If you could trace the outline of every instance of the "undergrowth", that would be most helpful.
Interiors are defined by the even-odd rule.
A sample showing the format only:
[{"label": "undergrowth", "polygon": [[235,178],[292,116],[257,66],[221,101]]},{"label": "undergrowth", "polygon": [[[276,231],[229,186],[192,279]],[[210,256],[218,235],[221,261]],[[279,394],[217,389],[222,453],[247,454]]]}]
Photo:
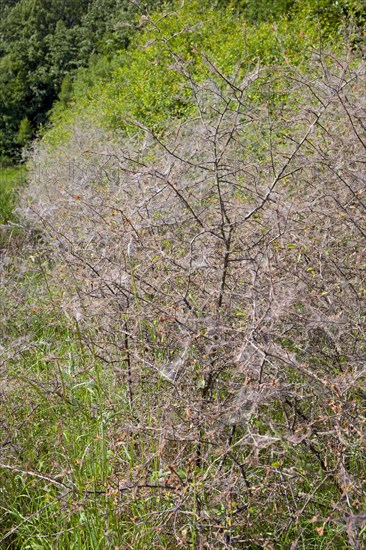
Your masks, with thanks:
[{"label": "undergrowth", "polygon": [[14,219],[14,209],[16,202],[16,190],[25,183],[26,179],[25,169],[23,166],[3,167],[0,162],[0,224],[5,224],[9,221]]}]

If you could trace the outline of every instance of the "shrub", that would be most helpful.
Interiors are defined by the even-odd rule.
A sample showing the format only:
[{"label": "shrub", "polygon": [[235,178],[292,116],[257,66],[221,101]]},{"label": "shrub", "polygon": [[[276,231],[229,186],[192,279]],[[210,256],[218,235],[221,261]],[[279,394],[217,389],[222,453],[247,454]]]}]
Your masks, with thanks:
[{"label": "shrub", "polygon": [[[48,258],[41,271],[47,283],[48,309],[64,313],[69,329],[69,355],[57,345],[57,353],[44,355],[38,344],[37,374],[20,374],[25,367],[10,361],[9,371],[36,389],[24,413],[26,425],[44,422],[39,400],[50,394],[58,434],[32,430],[46,444],[31,458],[30,478],[41,469],[43,478],[29,487],[37,501],[38,518],[46,517],[42,507],[50,500],[61,525],[63,545],[81,514],[80,545],[151,547],[287,547],[318,548],[322,544],[338,548],[363,544],[364,476],[364,369],[365,337],[364,214],[362,160],[364,156],[364,67],[353,60],[326,55],[313,57],[307,71],[293,66],[260,68],[235,75],[223,73],[217,61],[210,63],[212,78],[192,83],[198,115],[157,133],[145,124],[143,116],[136,123],[134,137],[119,137],[83,118],[73,126],[70,139],[54,150],[41,143],[33,161],[34,178],[28,193],[27,219],[42,231]],[[51,539],[48,522],[33,522],[33,509],[25,508],[34,535]],[[31,535],[19,524],[17,542]],[[56,451],[51,464],[46,458],[51,441]],[[179,70],[190,72],[189,60]]]}]

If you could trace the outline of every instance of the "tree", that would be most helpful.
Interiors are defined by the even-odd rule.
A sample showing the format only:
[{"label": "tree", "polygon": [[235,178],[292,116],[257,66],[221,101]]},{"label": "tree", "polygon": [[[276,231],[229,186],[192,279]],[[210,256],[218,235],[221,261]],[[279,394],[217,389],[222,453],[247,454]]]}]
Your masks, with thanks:
[{"label": "tree", "polygon": [[31,140],[33,132],[32,124],[30,122],[27,116],[25,116],[22,120],[19,126],[19,128],[17,136],[17,144],[18,142],[21,147],[24,147]]},{"label": "tree", "polygon": [[[88,64],[90,57],[98,53],[126,47],[129,36],[133,30],[133,25],[125,26],[126,21],[132,22],[139,7],[126,0],[20,0],[16,2],[7,2],[0,23],[0,110],[1,154],[13,155],[19,147],[17,132],[22,119],[26,116],[34,127],[45,122],[49,111],[60,90],[61,84],[65,76]],[[142,6],[159,4],[157,0],[142,3]]]}]

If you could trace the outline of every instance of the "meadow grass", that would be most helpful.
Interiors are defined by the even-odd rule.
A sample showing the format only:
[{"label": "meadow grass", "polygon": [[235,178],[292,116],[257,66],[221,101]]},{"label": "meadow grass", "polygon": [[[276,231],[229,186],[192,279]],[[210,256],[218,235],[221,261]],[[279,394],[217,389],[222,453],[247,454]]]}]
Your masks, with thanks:
[{"label": "meadow grass", "polygon": [[17,190],[26,182],[26,172],[25,167],[21,165],[9,166],[3,167],[0,163],[0,224],[4,224],[14,220],[14,208],[16,201]]}]

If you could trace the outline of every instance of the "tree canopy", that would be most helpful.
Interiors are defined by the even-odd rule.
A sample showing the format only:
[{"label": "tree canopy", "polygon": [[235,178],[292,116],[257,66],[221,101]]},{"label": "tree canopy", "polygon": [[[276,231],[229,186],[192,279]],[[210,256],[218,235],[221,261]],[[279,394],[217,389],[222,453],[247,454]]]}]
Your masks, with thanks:
[{"label": "tree canopy", "polygon": [[[87,65],[91,56],[126,47],[133,29],[133,22],[137,10],[145,7],[143,2],[139,8],[127,0],[3,0],[1,7],[2,15],[0,26],[0,156],[14,155],[19,147],[17,137],[21,121],[27,116],[34,128],[46,122],[48,112],[57,96],[65,76],[74,72],[79,68]],[[151,0],[144,4],[152,6],[159,2]]]}]

